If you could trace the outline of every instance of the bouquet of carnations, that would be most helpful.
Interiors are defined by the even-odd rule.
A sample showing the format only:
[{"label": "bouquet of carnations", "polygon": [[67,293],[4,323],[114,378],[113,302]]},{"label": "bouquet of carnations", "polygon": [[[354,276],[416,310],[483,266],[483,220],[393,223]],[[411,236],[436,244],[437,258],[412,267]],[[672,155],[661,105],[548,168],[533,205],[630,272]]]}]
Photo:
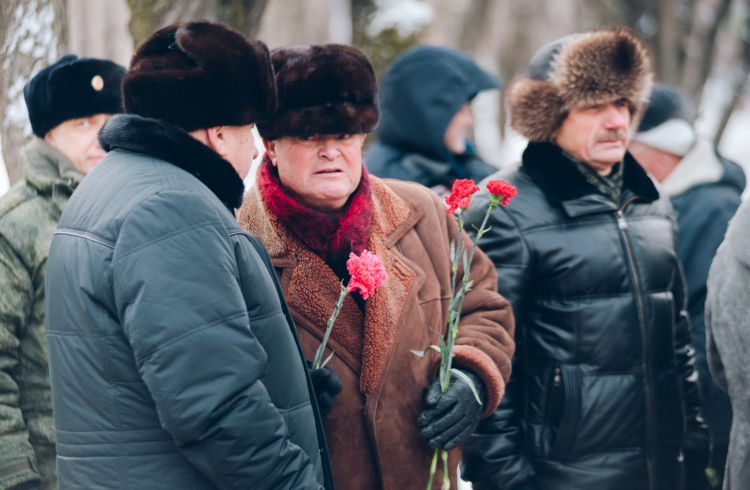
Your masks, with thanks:
[{"label": "bouquet of carnations", "polygon": [[[443,393],[449,388],[451,373],[461,378],[471,387],[478,403],[482,403],[477,390],[472,381],[465,373],[452,367],[453,347],[458,335],[458,329],[464,298],[471,288],[470,271],[472,262],[477,246],[475,240],[468,255],[461,238],[464,226],[464,210],[469,207],[472,195],[481,189],[471,179],[457,179],[453,184],[451,194],[445,198],[448,205],[447,214],[456,213],[459,230],[458,240],[451,242],[450,248],[452,275],[447,332],[445,336],[440,338],[440,345],[433,345],[424,351],[411,351],[422,358],[431,348],[440,354],[439,380]],[[517,192],[516,188],[503,180],[490,180],[486,186],[491,195],[490,203],[481,225],[476,231],[477,241],[489,230],[487,224],[491,211],[499,205],[507,205]],[[443,477],[442,490],[448,490],[450,486],[448,467],[448,452],[436,448],[431,463],[427,490],[431,490],[438,463],[438,454],[440,451],[443,467]],[[460,265],[464,268],[462,278],[457,278]]]}]

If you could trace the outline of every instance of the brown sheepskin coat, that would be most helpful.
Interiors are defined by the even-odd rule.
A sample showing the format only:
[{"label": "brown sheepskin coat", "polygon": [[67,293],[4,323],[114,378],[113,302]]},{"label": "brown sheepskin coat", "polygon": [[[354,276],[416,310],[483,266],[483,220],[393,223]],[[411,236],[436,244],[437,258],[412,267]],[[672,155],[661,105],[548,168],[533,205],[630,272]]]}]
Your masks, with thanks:
[{"label": "brown sheepskin coat", "polygon": [[[440,342],[433,330],[445,333],[450,289],[450,242],[458,233],[456,222],[436,195],[418,184],[377,178],[370,176],[373,213],[367,248],[376,254],[386,267],[388,279],[367,302],[363,314],[351,296],[347,297],[328,345],[336,353],[329,364],[341,379],[343,387],[324,423],[336,487],[343,489],[417,489],[426,487],[429,465],[433,451],[418,435],[417,417],[423,408],[422,393],[437,376],[437,353],[428,353],[429,359],[419,358],[411,352]],[[238,216],[240,224],[263,241],[271,255],[296,324],[306,358],[312,359],[324,333],[324,328],[338,298],[340,280],[324,261],[303,245],[269,215],[256,187],[248,192]],[[455,351],[454,365],[470,369],[483,379],[489,395],[484,416],[491,414],[500,400],[509,376],[514,344],[512,337],[514,324],[510,305],[497,291],[495,267],[486,256],[478,250],[472,265],[473,288],[465,299]],[[456,468],[461,453],[458,449],[451,451],[451,488],[456,488]],[[361,338],[361,356],[354,355],[343,346]]]}]

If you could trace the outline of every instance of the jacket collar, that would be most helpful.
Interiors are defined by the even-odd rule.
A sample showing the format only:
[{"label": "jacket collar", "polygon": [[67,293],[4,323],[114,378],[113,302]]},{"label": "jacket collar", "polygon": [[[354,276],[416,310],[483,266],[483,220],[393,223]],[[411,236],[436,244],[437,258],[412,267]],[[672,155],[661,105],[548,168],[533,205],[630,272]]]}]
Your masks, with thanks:
[{"label": "jacket collar", "polygon": [[699,137],[693,146],[672,171],[661,183],[661,189],[670,197],[682,194],[689,189],[695,186],[719,182],[725,173],[725,166],[720,160],[712,143]]},{"label": "jacket collar", "polygon": [[75,188],[84,177],[67,157],[58,150],[50,145],[41,138],[35,137],[24,150],[23,162],[24,178],[27,184],[35,189],[41,195],[49,196],[60,212]]},{"label": "jacket collar", "polygon": [[244,191],[244,185],[242,180],[229,162],[220,157],[215,151],[190,136],[182,129],[165,121],[148,118],[130,114],[120,114],[111,118],[104,126],[99,135],[99,141],[105,151],[118,149],[147,154],[166,161],[190,173],[204,183],[232,212],[241,205]]},{"label": "jacket collar", "polygon": [[[561,206],[571,217],[616,209],[619,207],[602,195],[584,177],[564,156],[560,147],[551,143],[532,143],[527,146],[522,158],[522,168],[542,190],[547,198]],[[643,201],[652,202],[658,199],[659,194],[652,180],[630,154],[626,153],[623,164],[623,201],[635,197]]]},{"label": "jacket collar", "polygon": [[39,190],[45,192],[51,191],[53,187],[58,186],[67,187],[72,191],[83,178],[83,174],[77,170],[70,159],[57,149],[50,145],[41,138],[35,137],[26,148],[24,155],[24,178],[32,185]]},{"label": "jacket collar", "polygon": [[372,213],[368,174],[363,164],[361,180],[342,213],[329,213],[310,207],[303,202],[300,196],[282,185],[277,172],[271,162],[270,157],[266,153],[257,172],[257,187],[262,195],[267,208],[299,239],[326,261],[335,260],[341,257],[348,257],[349,252],[360,254],[366,246],[367,233],[370,226]]}]

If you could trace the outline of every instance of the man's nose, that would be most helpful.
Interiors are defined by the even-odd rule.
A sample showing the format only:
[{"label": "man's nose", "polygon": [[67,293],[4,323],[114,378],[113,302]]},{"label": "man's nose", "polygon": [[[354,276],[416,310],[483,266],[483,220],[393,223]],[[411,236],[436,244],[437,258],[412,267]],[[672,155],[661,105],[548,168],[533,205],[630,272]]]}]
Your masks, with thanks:
[{"label": "man's nose", "polygon": [[330,137],[328,138],[321,138],[319,150],[319,156],[325,159],[332,160],[338,157],[340,153],[338,146],[338,140],[334,138]]},{"label": "man's nose", "polygon": [[624,107],[620,107],[613,104],[608,104],[605,113],[605,117],[604,121],[607,128],[619,128],[627,126],[628,122],[628,109]]}]

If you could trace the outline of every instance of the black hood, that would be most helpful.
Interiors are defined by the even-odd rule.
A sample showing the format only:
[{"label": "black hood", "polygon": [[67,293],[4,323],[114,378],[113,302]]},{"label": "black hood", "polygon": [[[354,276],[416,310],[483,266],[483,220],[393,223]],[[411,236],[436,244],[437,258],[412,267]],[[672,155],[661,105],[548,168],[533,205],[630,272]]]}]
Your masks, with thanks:
[{"label": "black hood", "polygon": [[417,46],[400,55],[390,66],[381,79],[379,98],[381,117],[377,133],[379,141],[407,152],[419,153],[438,160],[444,160],[450,155],[443,143],[443,135],[454,114],[480,91],[501,88],[502,82],[484,71],[467,55],[459,51],[437,46]]}]

